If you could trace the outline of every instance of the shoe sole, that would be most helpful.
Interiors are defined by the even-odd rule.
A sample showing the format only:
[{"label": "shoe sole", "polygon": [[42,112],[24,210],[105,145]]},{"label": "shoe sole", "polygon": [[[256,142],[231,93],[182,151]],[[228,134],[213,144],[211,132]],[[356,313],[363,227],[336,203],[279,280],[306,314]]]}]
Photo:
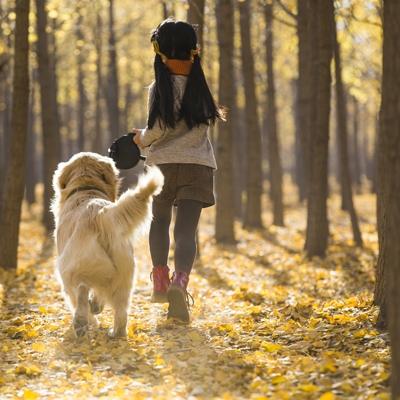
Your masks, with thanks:
[{"label": "shoe sole", "polygon": [[168,298],[167,293],[159,293],[153,292],[151,299],[151,302],[154,303],[168,303]]},{"label": "shoe sole", "polygon": [[185,323],[189,323],[190,321],[188,306],[186,302],[186,298],[185,294],[182,289],[172,286],[169,289],[167,294],[169,305],[167,319],[176,319],[180,321]]}]

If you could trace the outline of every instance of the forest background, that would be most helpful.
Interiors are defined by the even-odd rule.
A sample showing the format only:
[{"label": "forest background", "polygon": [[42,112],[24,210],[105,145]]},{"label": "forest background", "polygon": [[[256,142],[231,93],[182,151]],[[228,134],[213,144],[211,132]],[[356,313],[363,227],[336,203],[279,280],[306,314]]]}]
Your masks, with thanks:
[{"label": "forest background", "polygon": [[[304,283],[307,279],[300,267],[305,263],[328,263],[336,251],[347,260],[358,270],[365,267],[358,286],[350,289],[358,297],[358,311],[368,307],[368,329],[362,338],[379,338],[384,357],[371,360],[371,377],[380,377],[370,396],[384,395],[389,381],[387,328],[394,337],[400,337],[396,284],[399,280],[399,246],[396,240],[400,229],[398,193],[399,140],[397,63],[400,14],[400,5],[394,0],[296,0],[182,0],[171,1],[75,0],[0,1],[0,265],[6,270],[28,277],[49,270],[49,264],[42,262],[38,252],[31,255],[32,270],[27,271],[20,266],[30,228],[24,230],[24,223],[42,231],[41,241],[52,234],[53,222],[49,207],[52,195],[51,178],[57,163],[80,151],[95,151],[105,155],[112,140],[134,128],[146,126],[148,85],[152,82],[154,53],[150,41],[151,31],[166,17],[188,20],[196,26],[204,71],[215,100],[228,109],[228,121],[209,128],[217,159],[216,185],[217,205],[214,211],[209,211],[199,232],[200,255],[214,265],[216,254],[206,245],[210,239],[214,249],[224,249],[229,254],[251,255],[240,246],[243,241],[259,249],[258,260],[262,260],[269,243],[289,251],[270,266],[265,278],[287,258],[300,268],[292,277]],[[347,390],[316,383],[297,389],[304,397],[343,395]],[[393,341],[392,396],[400,395],[400,351]],[[6,338],[13,335],[11,316],[13,299],[11,294],[3,306]],[[253,307],[268,303],[266,293],[261,302],[250,300],[242,293],[254,288],[239,285],[233,295],[233,301],[250,301]],[[276,392],[285,381],[278,379],[266,386],[246,386],[251,393]],[[139,166],[123,174],[125,188],[135,183],[143,167]],[[341,291],[345,285],[335,282],[333,297],[348,304]],[[6,295],[14,286],[18,292],[18,278],[3,282]],[[264,350],[273,353],[279,349],[264,342]],[[14,375],[33,376],[26,368],[20,374],[17,366]],[[286,242],[295,239],[295,249],[287,249]],[[301,322],[309,325],[311,316],[307,314]],[[261,241],[252,236],[255,232],[264,235]],[[325,300],[318,290],[315,299]],[[345,324],[355,321],[338,319]],[[358,332],[366,327],[357,324]]]}]

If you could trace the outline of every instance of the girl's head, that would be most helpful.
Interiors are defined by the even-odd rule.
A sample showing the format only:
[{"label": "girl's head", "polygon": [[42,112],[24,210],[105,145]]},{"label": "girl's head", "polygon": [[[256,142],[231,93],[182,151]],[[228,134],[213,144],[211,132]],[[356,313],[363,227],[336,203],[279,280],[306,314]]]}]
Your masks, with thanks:
[{"label": "girl's head", "polygon": [[213,124],[217,118],[222,118],[221,112],[216,105],[208,87],[200,61],[196,33],[192,26],[186,22],[167,19],[160,24],[153,32],[151,38],[156,53],[154,61],[155,81],[155,92],[151,100],[147,127],[152,128],[158,119],[163,127],[174,127],[176,123],[176,116],[174,112],[174,98],[171,77],[171,67],[175,66],[188,76],[185,92],[183,97],[178,120],[184,119],[190,129],[200,124]]}]

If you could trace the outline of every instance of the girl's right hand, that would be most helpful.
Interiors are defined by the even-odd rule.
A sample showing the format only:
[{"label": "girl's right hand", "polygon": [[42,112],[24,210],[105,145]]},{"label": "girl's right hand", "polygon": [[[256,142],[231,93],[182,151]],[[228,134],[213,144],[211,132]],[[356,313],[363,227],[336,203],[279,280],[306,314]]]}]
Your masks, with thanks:
[{"label": "girl's right hand", "polygon": [[133,140],[140,148],[142,145],[140,138],[141,131],[142,131],[141,129],[133,128],[132,131],[132,133],[134,133]]}]

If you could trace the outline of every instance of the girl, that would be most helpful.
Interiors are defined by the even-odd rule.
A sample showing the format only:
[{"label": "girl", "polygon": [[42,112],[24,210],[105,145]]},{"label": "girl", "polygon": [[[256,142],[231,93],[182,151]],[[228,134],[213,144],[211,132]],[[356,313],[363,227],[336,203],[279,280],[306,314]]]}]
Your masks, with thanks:
[{"label": "girl", "polygon": [[[202,208],[212,206],[215,202],[213,191],[213,172],[216,168],[214,153],[208,135],[208,127],[223,116],[221,111],[216,105],[210,92],[201,66],[196,34],[192,26],[185,22],[168,19],[160,24],[152,34],[151,39],[155,53],[154,66],[155,80],[149,89],[148,116],[147,127],[143,129],[134,129],[134,141],[139,147],[148,147],[147,165],[157,165],[165,176],[163,191],[153,199],[153,219],[150,230],[150,249],[153,266],[152,274],[153,284],[152,302],[169,302],[168,318],[175,318],[185,322],[189,322],[188,298],[187,287],[196,252],[196,244],[195,235]],[[167,263],[170,243],[169,230],[173,205],[177,207],[176,220],[174,228],[175,250],[174,257],[175,271],[170,279]]]}]

